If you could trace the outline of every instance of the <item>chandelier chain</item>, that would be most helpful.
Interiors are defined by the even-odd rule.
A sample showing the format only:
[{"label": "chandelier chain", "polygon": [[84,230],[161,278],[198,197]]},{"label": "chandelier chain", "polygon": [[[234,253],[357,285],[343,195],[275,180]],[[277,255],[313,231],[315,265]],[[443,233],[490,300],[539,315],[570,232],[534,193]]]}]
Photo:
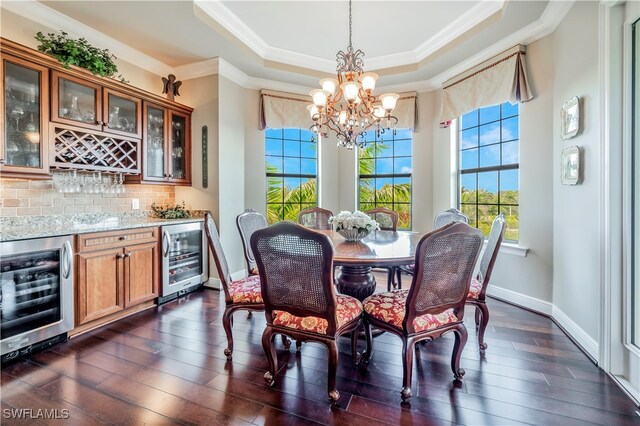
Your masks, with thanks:
[{"label": "chandelier chain", "polygon": [[353,1],[349,0],[349,47],[352,48],[352,2]]}]

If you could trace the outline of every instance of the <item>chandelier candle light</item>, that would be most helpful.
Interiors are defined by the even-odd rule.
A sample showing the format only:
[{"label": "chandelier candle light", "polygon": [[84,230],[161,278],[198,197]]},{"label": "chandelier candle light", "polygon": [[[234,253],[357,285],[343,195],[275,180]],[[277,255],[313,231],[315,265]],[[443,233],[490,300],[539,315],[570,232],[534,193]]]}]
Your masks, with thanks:
[{"label": "chandelier candle light", "polygon": [[314,123],[310,128],[317,135],[328,137],[329,131],[335,132],[338,140],[337,145],[351,150],[357,146],[361,148],[365,145],[365,133],[370,129],[374,128],[377,133],[377,139],[381,139],[381,135],[387,130],[393,129],[394,134],[398,120],[392,113],[396,105],[399,95],[394,93],[381,94],[378,99],[372,95],[378,76],[372,72],[363,72],[364,60],[364,52],[359,49],[354,51],[352,44],[352,23],[351,0],[349,0],[349,42],[346,53],[340,50],[336,55],[337,63],[337,79],[327,78],[320,80],[321,89],[312,90],[310,94],[314,103],[307,108]]}]

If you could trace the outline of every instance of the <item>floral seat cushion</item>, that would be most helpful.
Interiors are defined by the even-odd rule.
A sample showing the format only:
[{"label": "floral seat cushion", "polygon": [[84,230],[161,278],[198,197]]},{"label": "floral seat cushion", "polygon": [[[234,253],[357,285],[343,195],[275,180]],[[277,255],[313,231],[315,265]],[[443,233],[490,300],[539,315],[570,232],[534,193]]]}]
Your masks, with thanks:
[{"label": "floral seat cushion", "polygon": [[[285,311],[280,311],[276,310],[272,312],[274,316],[273,325],[277,325],[299,330],[312,332],[320,334],[327,334],[328,323],[326,319],[315,317],[314,316],[302,317],[295,316]],[[360,317],[363,308],[362,303],[353,297],[341,295],[337,295],[336,317],[337,329],[339,329],[343,326]]]},{"label": "floral seat cushion", "polygon": [[481,283],[475,278],[473,278],[471,282],[470,289],[468,295],[468,299],[478,299],[482,289],[482,283]]},{"label": "floral seat cushion", "polygon": [[261,293],[260,278],[258,275],[252,275],[233,282],[229,285],[229,292],[233,302],[240,304],[244,303],[249,304],[260,303],[264,303]]},{"label": "floral seat cushion", "polygon": [[[406,300],[409,290],[399,290],[388,292],[375,294],[364,300],[364,310],[369,316],[385,322],[402,330],[402,325],[405,315],[405,310]],[[413,324],[416,332],[420,332],[434,329],[447,324],[458,321],[457,317],[451,308],[437,315],[427,314],[416,317]]]}]

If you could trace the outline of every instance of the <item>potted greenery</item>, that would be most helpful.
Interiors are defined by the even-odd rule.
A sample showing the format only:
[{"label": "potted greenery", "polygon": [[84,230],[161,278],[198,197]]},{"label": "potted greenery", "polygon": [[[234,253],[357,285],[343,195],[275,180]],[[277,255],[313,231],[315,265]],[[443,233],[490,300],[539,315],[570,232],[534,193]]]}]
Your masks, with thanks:
[{"label": "potted greenery", "polygon": [[54,57],[60,61],[65,68],[69,68],[73,65],[86,69],[95,75],[119,79],[121,82],[128,83],[121,75],[116,75],[118,68],[114,61],[116,57],[110,53],[108,49],[99,49],[89,44],[87,40],[83,38],[75,39],[69,38],[66,32],[60,30],[60,34],[50,33],[44,35],[41,31],[36,34],[35,39],[40,43],[36,48],[40,51]]}]

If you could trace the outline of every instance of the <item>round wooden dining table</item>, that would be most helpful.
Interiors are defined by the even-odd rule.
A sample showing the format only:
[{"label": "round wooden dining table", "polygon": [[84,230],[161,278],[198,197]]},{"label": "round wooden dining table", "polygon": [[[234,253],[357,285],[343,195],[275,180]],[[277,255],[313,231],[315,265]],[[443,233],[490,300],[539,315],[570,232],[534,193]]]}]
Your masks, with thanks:
[{"label": "round wooden dining table", "polygon": [[372,273],[372,267],[388,267],[405,265],[415,263],[415,251],[418,243],[424,234],[410,231],[374,231],[362,240],[358,242],[348,242],[339,234],[332,230],[321,230],[320,232],[328,236],[332,240],[334,247],[334,265],[341,267],[335,278],[337,288],[340,293],[354,297],[361,301],[375,292],[376,283],[375,278]]}]

